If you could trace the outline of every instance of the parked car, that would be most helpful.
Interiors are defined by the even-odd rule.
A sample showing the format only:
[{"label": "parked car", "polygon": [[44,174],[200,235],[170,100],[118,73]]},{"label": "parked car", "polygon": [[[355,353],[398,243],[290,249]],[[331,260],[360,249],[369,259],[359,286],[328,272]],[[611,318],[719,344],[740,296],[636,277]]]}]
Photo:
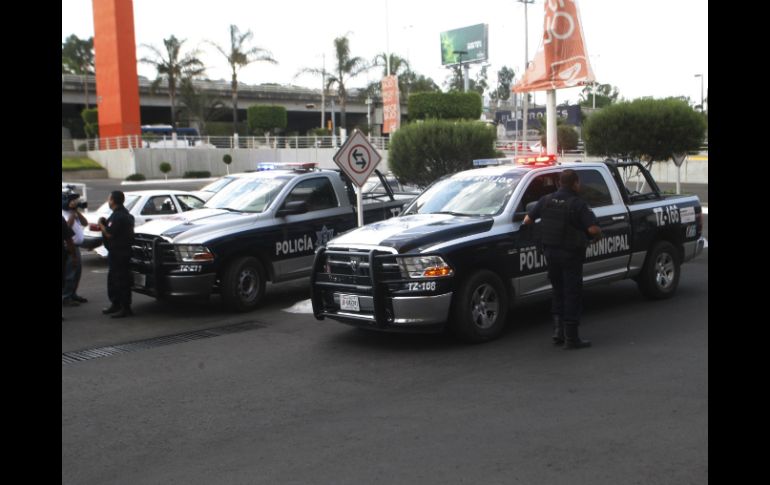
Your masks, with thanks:
[{"label": "parked car", "polygon": [[[204,205],[204,201],[193,193],[185,191],[168,190],[153,190],[131,191],[125,192],[125,198],[124,207],[134,216],[135,227],[151,220],[175,215],[179,213],[199,208]],[[84,232],[84,239],[81,248],[94,250],[102,245],[102,234],[98,227],[98,221],[100,217],[108,218],[112,212],[109,207],[107,201],[97,209],[84,214],[89,223]],[[103,249],[97,252],[103,255],[107,253]]]}]

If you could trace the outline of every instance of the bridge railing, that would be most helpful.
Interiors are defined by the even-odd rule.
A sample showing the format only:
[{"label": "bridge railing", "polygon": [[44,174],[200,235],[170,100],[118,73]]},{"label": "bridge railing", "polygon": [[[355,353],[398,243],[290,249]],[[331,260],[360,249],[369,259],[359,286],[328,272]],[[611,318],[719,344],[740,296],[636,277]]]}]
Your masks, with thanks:
[{"label": "bridge railing", "polygon": [[[84,151],[108,150],[136,148],[180,148],[199,149],[214,148],[235,149],[239,148],[248,149],[316,148],[339,148],[346,141],[338,136],[269,136],[247,137],[212,136],[179,136],[175,139],[168,136],[146,135],[130,135],[132,136],[110,137],[82,140],[62,140],[62,146],[72,146],[75,150]],[[388,150],[388,137],[369,137],[369,141],[377,150]]]}]

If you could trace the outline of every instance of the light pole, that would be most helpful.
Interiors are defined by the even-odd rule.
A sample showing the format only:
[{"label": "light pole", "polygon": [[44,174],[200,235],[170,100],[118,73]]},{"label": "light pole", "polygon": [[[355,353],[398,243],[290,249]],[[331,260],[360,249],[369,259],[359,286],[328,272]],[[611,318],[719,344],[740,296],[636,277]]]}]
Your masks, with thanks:
[{"label": "light pole", "polygon": [[[516,0],[519,2],[524,4],[524,21],[525,43],[525,53],[524,72],[522,76],[525,74],[529,64],[528,55],[528,32],[527,9],[527,5],[534,3],[534,0]],[[523,117],[522,136],[525,143],[526,143],[526,139],[528,110],[528,97],[526,91],[523,95]]]},{"label": "light pole", "polygon": [[372,98],[368,95],[365,101],[365,102],[367,106],[367,117],[368,135],[371,136],[371,109],[370,109],[372,102]]},{"label": "light pole", "polygon": [[697,78],[700,77],[701,81],[701,102],[700,106],[702,114],[704,111],[704,105],[703,86],[703,74],[696,74],[693,76]]},{"label": "light pole", "polygon": [[459,64],[463,72],[463,85],[464,87],[462,91],[467,92],[469,87],[469,71],[468,73],[469,68],[468,63],[463,64],[462,56],[467,54],[469,51],[453,51],[453,55],[454,54],[458,55],[459,60]]}]

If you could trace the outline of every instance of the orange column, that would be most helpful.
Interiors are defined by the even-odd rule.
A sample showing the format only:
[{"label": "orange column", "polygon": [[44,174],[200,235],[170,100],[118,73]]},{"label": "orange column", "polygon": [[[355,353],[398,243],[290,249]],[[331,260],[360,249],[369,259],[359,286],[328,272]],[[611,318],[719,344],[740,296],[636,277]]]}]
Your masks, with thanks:
[{"label": "orange column", "polygon": [[139,98],[132,0],[93,0],[96,87],[99,127],[99,134],[101,138],[131,135],[140,135],[140,121]]}]

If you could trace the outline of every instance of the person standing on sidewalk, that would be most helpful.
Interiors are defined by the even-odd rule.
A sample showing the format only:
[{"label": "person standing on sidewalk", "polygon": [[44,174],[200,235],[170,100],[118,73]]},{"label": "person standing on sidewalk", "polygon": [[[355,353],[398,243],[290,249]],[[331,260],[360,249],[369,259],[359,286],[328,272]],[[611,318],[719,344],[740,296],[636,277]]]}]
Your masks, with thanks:
[{"label": "person standing on sidewalk", "polygon": [[99,226],[104,238],[104,245],[108,252],[108,296],[111,302],[111,306],[102,310],[103,314],[111,314],[112,318],[123,318],[133,315],[131,308],[132,295],[131,291],[132,277],[130,269],[131,247],[134,236],[134,217],[124,208],[125,194],[121,191],[112,191],[108,199],[108,205],[113,212],[107,220],[102,216],[99,220]]},{"label": "person standing on sidewalk", "polygon": [[72,192],[67,194],[63,194],[62,207],[62,216],[74,234],[72,239],[74,244],[74,249],[71,255],[67,257],[65,264],[65,282],[62,291],[62,304],[65,306],[77,306],[78,304],[87,302],[87,299],[80,296],[77,292],[82,272],[82,261],[79,246],[82,244],[84,236],[84,228],[88,225],[88,221],[79,210],[80,200],[80,195],[76,193]]}]

